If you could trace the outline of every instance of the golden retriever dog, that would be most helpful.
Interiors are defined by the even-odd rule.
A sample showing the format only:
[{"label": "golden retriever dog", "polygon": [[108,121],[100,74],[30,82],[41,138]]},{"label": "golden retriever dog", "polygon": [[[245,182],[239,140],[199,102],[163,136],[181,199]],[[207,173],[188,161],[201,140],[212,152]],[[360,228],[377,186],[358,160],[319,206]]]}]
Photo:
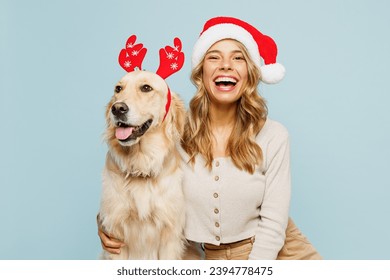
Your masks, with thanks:
[{"label": "golden retriever dog", "polygon": [[164,79],[154,73],[140,70],[136,70],[125,75],[116,86],[114,94],[106,109],[106,118],[107,126],[105,136],[108,147],[105,166],[103,172],[103,185],[100,212],[100,221],[104,230],[122,241],[126,244],[119,255],[114,255],[104,251],[102,255],[102,259],[181,259],[185,249],[185,239],[183,233],[185,218],[184,201],[181,184],[182,180],[182,172],[180,168],[181,159],[175,146],[179,143],[184,123],[185,108],[183,103],[176,94],[170,91]]}]

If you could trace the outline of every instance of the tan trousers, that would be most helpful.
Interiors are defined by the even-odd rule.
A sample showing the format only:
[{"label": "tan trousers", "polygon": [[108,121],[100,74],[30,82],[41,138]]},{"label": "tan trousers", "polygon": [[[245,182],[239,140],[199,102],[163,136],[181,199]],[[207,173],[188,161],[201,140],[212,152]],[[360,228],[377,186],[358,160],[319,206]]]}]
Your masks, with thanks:
[{"label": "tan trousers", "polygon": [[210,244],[204,244],[205,258],[207,260],[247,260],[250,253],[252,249],[254,237],[237,242],[226,244],[222,244],[218,246]]},{"label": "tan trousers", "polygon": [[279,252],[277,259],[280,260],[321,260],[322,258],[321,256],[310,242],[301,232],[292,220],[293,219],[289,218],[288,225],[286,231],[286,235],[285,244]]},{"label": "tan trousers", "polygon": [[[198,244],[200,243],[191,242],[184,259],[228,260],[247,260],[252,249],[254,238],[250,238],[245,240],[228,244],[222,244],[218,246],[210,244],[204,244],[204,253]],[[288,224],[286,231],[286,236],[285,243],[278,255],[277,260],[320,260],[322,258],[311,243],[308,240],[299,230],[290,218]]]}]

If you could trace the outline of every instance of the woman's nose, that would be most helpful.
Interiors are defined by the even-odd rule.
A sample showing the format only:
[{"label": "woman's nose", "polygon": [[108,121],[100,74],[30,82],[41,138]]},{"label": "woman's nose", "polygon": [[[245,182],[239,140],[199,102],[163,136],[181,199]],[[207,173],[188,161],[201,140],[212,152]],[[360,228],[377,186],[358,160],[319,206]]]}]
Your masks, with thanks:
[{"label": "woman's nose", "polygon": [[232,66],[231,61],[230,59],[222,59],[221,61],[220,70],[232,70]]}]

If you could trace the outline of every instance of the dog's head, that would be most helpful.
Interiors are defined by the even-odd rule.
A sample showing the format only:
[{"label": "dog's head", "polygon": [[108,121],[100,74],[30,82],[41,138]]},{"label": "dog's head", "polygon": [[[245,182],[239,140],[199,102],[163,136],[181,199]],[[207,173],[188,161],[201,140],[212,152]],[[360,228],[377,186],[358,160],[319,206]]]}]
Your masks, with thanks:
[{"label": "dog's head", "polygon": [[171,142],[175,141],[175,135],[180,135],[182,129],[184,106],[180,100],[175,95],[171,93],[164,79],[176,72],[180,70],[184,63],[184,54],[181,50],[182,46],[179,38],[174,38],[174,46],[167,46],[159,50],[160,62],[159,67],[155,73],[135,69],[142,69],[142,62],[145,56],[147,49],[143,47],[143,43],[136,43],[136,36],[133,35],[128,38],[125,48],[121,50],[118,59],[122,68],[128,72],[117,84],[115,87],[113,96],[107,107],[106,113],[107,125],[107,139],[110,143],[124,147],[129,147],[140,142],[143,137],[159,127],[160,128],[164,126],[167,138],[170,138]]},{"label": "dog's head", "polygon": [[116,138],[120,145],[125,146],[131,146],[139,142],[142,137],[149,131],[161,125],[167,113],[167,103],[170,102],[168,94],[168,87],[165,81],[158,75],[154,73],[146,71],[134,71],[125,75],[116,85],[114,89],[114,94],[107,107],[106,114],[107,124],[115,138]]}]

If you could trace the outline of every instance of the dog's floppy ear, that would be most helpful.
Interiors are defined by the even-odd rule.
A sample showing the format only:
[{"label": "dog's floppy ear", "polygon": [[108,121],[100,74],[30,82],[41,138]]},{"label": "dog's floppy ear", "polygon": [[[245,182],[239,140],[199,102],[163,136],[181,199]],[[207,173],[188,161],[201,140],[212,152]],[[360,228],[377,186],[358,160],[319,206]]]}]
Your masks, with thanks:
[{"label": "dog's floppy ear", "polygon": [[177,94],[172,92],[172,99],[170,111],[169,116],[169,122],[172,126],[173,130],[175,130],[176,133],[178,138],[177,140],[179,140],[184,130],[185,115],[186,113],[185,107],[183,102],[177,95]]}]

